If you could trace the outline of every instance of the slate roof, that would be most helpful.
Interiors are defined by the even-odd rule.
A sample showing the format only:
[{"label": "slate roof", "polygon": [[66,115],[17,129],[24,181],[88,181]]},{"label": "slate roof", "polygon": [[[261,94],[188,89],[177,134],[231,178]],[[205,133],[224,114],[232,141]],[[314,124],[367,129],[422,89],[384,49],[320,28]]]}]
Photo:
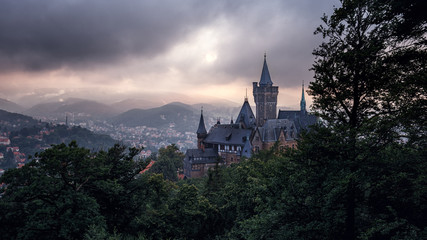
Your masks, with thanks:
[{"label": "slate roof", "polygon": [[202,109],[201,114],[198,128],[196,133],[199,134],[206,134],[207,132],[205,126],[203,114],[203,110]]},{"label": "slate roof", "polygon": [[218,160],[218,153],[212,148],[208,148],[204,150],[200,149],[188,149],[186,153],[185,160],[186,161],[193,163],[216,163]]},{"label": "slate roof", "polygon": [[285,135],[286,140],[292,140],[296,137],[297,131],[294,122],[287,119],[270,119],[265,122],[263,126],[258,128],[257,130],[259,131],[261,139],[264,142],[274,142],[279,140],[280,135],[281,131],[283,131]]},{"label": "slate roof", "polygon": [[266,55],[264,55],[264,62],[261,76],[259,84],[261,86],[272,86],[273,84],[272,80],[271,79],[267,64],[266,59]]},{"label": "slate roof", "polygon": [[205,143],[216,144],[237,145],[244,146],[247,140],[248,142],[251,135],[252,131],[251,129],[246,129],[240,128],[240,124],[217,124],[211,128],[207,136],[204,141]]},{"label": "slate roof", "polygon": [[296,129],[297,127],[298,133],[302,129],[307,129],[310,125],[314,125],[317,121],[317,117],[311,114],[306,113],[299,111],[295,111],[279,110],[278,119],[287,119],[293,121],[295,124]]},{"label": "slate roof", "polygon": [[248,102],[247,98],[246,97],[244,104],[243,104],[236,121],[237,124],[242,123],[244,124],[244,128],[255,128],[256,126],[256,119],[251,107]]},{"label": "slate roof", "polygon": [[245,157],[250,158],[252,154],[252,146],[250,142],[251,141],[246,141],[244,147],[243,147],[241,152],[241,156]]}]

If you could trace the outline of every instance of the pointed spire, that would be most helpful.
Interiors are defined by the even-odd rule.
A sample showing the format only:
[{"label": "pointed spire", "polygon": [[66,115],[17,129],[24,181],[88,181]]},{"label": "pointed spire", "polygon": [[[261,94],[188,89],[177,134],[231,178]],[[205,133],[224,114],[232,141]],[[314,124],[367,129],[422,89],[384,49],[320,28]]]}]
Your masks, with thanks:
[{"label": "pointed spire", "polygon": [[300,109],[301,113],[304,113],[305,115],[306,111],[306,104],[304,90],[304,82],[303,80],[302,87],[302,94],[300,104]]},{"label": "pointed spire", "polygon": [[201,109],[201,113],[198,129],[196,133],[199,134],[207,134],[207,132],[205,126],[203,114],[203,106]]},{"label": "pointed spire", "polygon": [[271,79],[267,64],[266,59],[266,53],[264,53],[264,62],[261,76],[259,84],[260,86],[264,86],[269,85],[270,87],[273,83]]},{"label": "pointed spire", "polygon": [[246,89],[246,94],[244,100],[244,102],[248,102],[247,87]]},{"label": "pointed spire", "polygon": [[256,119],[250,106],[248,101],[245,101],[243,104],[241,109],[235,122],[244,124],[245,128],[251,128],[255,127],[256,123]]}]

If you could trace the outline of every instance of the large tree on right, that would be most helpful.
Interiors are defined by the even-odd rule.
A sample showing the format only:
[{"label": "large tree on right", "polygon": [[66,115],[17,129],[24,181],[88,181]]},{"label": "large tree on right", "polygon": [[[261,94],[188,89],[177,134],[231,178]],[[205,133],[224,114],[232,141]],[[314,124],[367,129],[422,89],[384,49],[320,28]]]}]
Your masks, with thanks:
[{"label": "large tree on right", "polygon": [[[299,145],[303,162],[310,168],[322,167],[327,170],[319,187],[325,190],[323,197],[322,214],[328,213],[343,232],[337,238],[352,239],[361,238],[376,239],[396,237],[398,239],[403,236],[416,239],[426,228],[422,221],[425,210],[426,190],[423,186],[426,182],[426,168],[427,92],[427,26],[426,1],[418,0],[341,0],[342,6],[335,8],[333,14],[329,17],[325,15],[322,19],[324,23],[314,33],[322,35],[325,41],[313,52],[315,59],[313,66],[314,80],[309,87],[309,93],[313,98],[313,110],[321,117],[325,130],[314,129]],[[329,136],[320,136],[327,132]]]},{"label": "large tree on right", "polygon": [[309,88],[309,92],[314,98],[313,108],[329,125],[351,131],[353,138],[362,133],[364,137],[371,136],[384,143],[398,139],[403,140],[414,141],[418,144],[426,144],[419,138],[426,134],[427,87],[427,37],[426,33],[427,25],[427,2],[420,0],[343,0],[341,7],[335,9],[331,17],[323,16],[324,25],[317,28],[315,34],[321,34],[326,41],[313,51],[316,58],[313,68],[315,74],[314,79]]}]

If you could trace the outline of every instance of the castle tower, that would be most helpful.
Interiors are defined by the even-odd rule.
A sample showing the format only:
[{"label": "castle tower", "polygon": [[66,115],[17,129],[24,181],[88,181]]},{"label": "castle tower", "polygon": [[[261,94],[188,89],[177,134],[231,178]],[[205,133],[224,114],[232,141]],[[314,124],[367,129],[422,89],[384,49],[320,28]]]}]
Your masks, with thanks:
[{"label": "castle tower", "polygon": [[300,103],[300,108],[301,114],[306,114],[306,104],[304,92],[304,81],[302,84],[302,95]]},{"label": "castle tower", "polygon": [[256,126],[262,126],[267,119],[276,119],[278,86],[273,86],[267,64],[266,59],[266,54],[264,54],[264,62],[261,76],[259,84],[257,82],[253,82],[253,91],[254,99],[256,106]]},{"label": "castle tower", "polygon": [[196,134],[197,132],[197,143],[198,149],[203,149],[203,141],[206,137],[207,136],[207,132],[205,126],[203,114],[203,107],[201,110],[201,114],[198,128]]}]

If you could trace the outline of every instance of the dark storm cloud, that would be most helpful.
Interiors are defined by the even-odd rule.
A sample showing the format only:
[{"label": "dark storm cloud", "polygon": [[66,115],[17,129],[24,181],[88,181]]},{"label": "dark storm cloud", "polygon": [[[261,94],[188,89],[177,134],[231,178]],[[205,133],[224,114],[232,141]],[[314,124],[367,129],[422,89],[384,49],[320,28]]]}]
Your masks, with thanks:
[{"label": "dark storm cloud", "polygon": [[[320,18],[324,12],[332,11],[332,6],[339,0],[271,0],[267,1],[247,0],[214,0],[210,1],[190,0],[89,0],[0,0],[0,72],[15,71],[40,71],[55,69],[65,66],[74,69],[89,69],[104,64],[110,69],[122,65],[126,57],[151,58],[162,55],[181,41],[191,41],[188,37],[202,27],[215,27],[219,18],[223,19],[229,27],[229,36],[220,36],[218,60],[206,74],[225,73],[226,78],[219,78],[209,84],[222,83],[242,77],[257,81],[261,72],[263,51],[267,51],[267,59],[274,82],[280,86],[297,86],[303,80],[309,81],[311,74],[307,72],[313,60],[310,52],[322,41],[312,35],[313,31],[320,23]],[[184,55],[181,66],[184,68],[192,66],[194,59],[186,59]],[[156,66],[147,65],[148,70],[156,72]],[[200,76],[196,76],[193,81],[200,81]],[[119,70],[118,77],[110,78],[116,80],[122,74]]]},{"label": "dark storm cloud", "polygon": [[167,49],[192,30],[215,16],[216,12],[215,6],[206,6],[207,4],[189,0],[177,1],[170,0],[164,1],[102,0],[43,0],[39,1],[29,0],[0,0],[0,67],[3,71],[9,69],[42,70],[60,67],[62,65],[70,65],[83,67],[94,62],[108,62],[127,55],[143,55],[148,57],[153,56]]},{"label": "dark storm cloud", "polygon": [[314,29],[321,24],[320,18],[324,13],[331,14],[334,5],[338,5],[338,0],[301,1],[299,0],[289,0],[287,1],[261,1],[251,6],[254,10],[250,11],[250,7],[244,5],[237,9],[234,15],[228,15],[234,22],[238,22],[242,19],[248,19],[240,22],[240,30],[235,33],[241,35],[235,38],[240,42],[226,47],[225,54],[226,58],[219,67],[231,75],[243,77],[258,81],[261,73],[264,50],[267,54],[267,60],[271,75],[275,84],[288,87],[299,86],[303,80],[307,82],[311,80],[313,75],[309,70],[313,62],[312,50],[322,42],[321,36],[313,36]]}]

